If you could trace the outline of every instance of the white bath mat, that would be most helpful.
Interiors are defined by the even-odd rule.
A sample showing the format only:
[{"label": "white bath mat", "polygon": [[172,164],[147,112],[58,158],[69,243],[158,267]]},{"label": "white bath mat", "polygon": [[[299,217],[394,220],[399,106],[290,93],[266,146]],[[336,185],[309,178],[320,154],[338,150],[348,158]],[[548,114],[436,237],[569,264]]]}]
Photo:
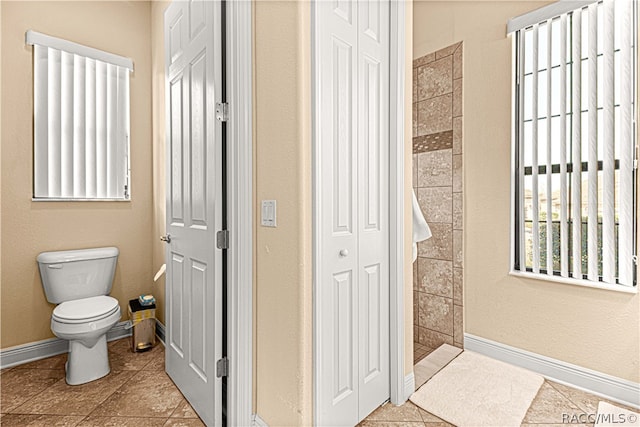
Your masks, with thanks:
[{"label": "white bath mat", "polygon": [[599,403],[594,427],[640,427],[640,414],[612,405],[606,402],[600,401]]},{"label": "white bath mat", "polygon": [[462,349],[447,344],[443,344],[420,361],[414,366],[414,375],[416,387],[416,391],[418,389],[432,377],[454,359],[462,352]]},{"label": "white bath mat", "polygon": [[543,377],[527,370],[504,363],[470,351],[464,351],[411,396],[410,400],[425,410],[459,427],[477,427],[482,426],[501,427],[520,426],[525,415],[543,382]]}]

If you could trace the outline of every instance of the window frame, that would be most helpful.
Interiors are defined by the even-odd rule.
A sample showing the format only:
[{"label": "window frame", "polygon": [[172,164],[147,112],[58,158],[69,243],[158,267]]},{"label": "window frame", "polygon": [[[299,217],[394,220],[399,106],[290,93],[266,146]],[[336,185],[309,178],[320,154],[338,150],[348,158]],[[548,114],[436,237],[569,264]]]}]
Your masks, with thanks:
[{"label": "window frame", "polygon": [[[555,17],[572,12],[559,2],[513,19],[508,22],[508,34],[512,39],[511,115],[512,119],[510,193],[510,256],[509,275],[522,278],[616,291],[626,293],[638,293],[638,271],[637,254],[638,232],[638,138],[636,120],[638,108],[638,5],[633,1],[632,27],[634,44],[632,51],[632,109],[631,113],[632,131],[632,144],[634,148],[632,179],[633,211],[632,227],[633,231],[632,242],[633,281],[631,285],[617,283],[613,284],[587,279],[587,273],[582,271],[582,278],[566,277],[555,269],[551,275],[547,274],[546,266],[540,265],[539,272],[535,273],[532,268],[519,269],[520,252],[525,232],[520,227],[524,207],[520,200],[521,195],[519,181],[522,168],[527,169],[520,151],[521,123],[524,123],[524,110],[522,100],[524,96],[524,82],[520,82],[521,71],[524,64],[523,54],[524,44],[524,31],[534,25],[552,21]],[[571,159],[566,158],[567,174],[573,166]],[[614,160],[614,171],[618,171],[619,158]],[[546,175],[546,164],[538,164],[539,170],[545,168]],[[599,171],[603,160],[598,158]],[[570,194],[571,182],[566,192]],[[582,5],[574,8],[576,10],[585,7]],[[601,4],[601,0],[589,2]],[[552,172],[554,167],[560,165],[553,163]],[[558,7],[566,9],[558,11]],[[545,13],[549,14],[545,19]]]}]

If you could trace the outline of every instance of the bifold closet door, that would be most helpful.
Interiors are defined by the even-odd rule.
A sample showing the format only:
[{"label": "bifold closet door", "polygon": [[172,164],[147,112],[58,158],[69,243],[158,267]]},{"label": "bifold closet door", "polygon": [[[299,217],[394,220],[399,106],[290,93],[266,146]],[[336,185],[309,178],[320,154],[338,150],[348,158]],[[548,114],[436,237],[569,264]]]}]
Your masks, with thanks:
[{"label": "bifold closet door", "polygon": [[316,208],[317,260],[318,264],[316,309],[317,381],[318,426],[355,425],[390,397],[389,338],[389,31],[389,3],[382,1],[359,1],[327,2],[317,1],[316,6],[316,55],[317,113]]}]

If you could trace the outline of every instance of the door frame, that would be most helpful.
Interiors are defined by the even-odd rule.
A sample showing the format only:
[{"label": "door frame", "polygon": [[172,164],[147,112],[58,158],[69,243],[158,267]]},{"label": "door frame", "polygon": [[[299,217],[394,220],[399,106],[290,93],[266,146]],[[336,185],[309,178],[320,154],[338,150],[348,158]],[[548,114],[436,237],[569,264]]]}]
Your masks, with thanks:
[{"label": "door frame", "polygon": [[223,38],[226,42],[226,69],[227,101],[229,105],[227,127],[227,216],[229,233],[228,266],[228,326],[227,355],[230,366],[227,387],[227,418],[229,426],[239,425],[252,426],[253,345],[252,329],[253,321],[253,161],[252,98],[252,2],[228,0],[225,3],[226,33]]},{"label": "door frame", "polygon": [[[252,347],[253,303],[253,165],[252,92],[252,2],[226,0],[225,7],[226,31],[222,38],[226,43],[226,69],[227,101],[229,105],[227,127],[227,178],[228,182],[227,215],[229,234],[229,245],[227,262],[228,282],[228,330],[227,355],[230,364],[227,394],[227,415],[228,425],[252,425],[253,351]],[[169,118],[167,113],[167,127]]]},{"label": "door frame", "polygon": [[[404,180],[405,162],[404,124],[405,118],[405,44],[406,32],[405,17],[406,13],[405,0],[390,0],[390,50],[389,54],[390,102],[389,133],[390,139],[389,162],[389,243],[390,257],[389,261],[390,305],[390,401],[397,406],[403,404],[411,394],[408,390],[413,388],[413,375],[409,374],[405,380],[404,368],[405,348],[404,292],[405,286],[404,261],[405,257],[404,244],[405,184]],[[312,256],[313,268],[313,379],[314,424],[318,422],[319,369],[320,351],[318,344],[320,315],[317,305],[320,294],[318,285],[321,276],[318,268],[320,251],[318,235],[317,207],[320,202],[320,195],[317,189],[320,153],[318,121],[320,117],[320,110],[317,106],[321,89],[316,78],[312,77],[312,150],[313,252]],[[316,75],[321,60],[318,56],[317,23],[317,3],[324,0],[312,0],[311,11],[311,74]]]}]

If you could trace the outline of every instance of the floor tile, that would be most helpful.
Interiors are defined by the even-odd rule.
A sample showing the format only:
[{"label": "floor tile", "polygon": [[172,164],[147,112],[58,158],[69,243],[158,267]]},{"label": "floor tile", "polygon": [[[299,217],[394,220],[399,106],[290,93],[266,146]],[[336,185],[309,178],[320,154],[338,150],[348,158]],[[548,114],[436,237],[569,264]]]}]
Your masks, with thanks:
[{"label": "floor tile", "polygon": [[13,369],[2,374],[1,379],[2,386],[0,400],[0,407],[3,413],[11,412],[15,408],[52,385],[64,378],[65,374],[64,370],[38,369]]},{"label": "floor tile", "polygon": [[420,422],[408,422],[402,421],[398,422],[390,421],[374,421],[366,419],[357,426],[364,427],[424,427],[426,423]]},{"label": "floor tile", "polygon": [[12,413],[38,414],[67,415],[88,415],[100,404],[117,390],[121,386],[136,374],[132,371],[112,371],[110,374],[100,379],[86,384],[71,386],[67,384],[63,378],[53,385],[13,410]]},{"label": "floor tile", "polygon": [[453,426],[453,425],[426,411],[418,406],[418,408],[421,416],[425,424],[430,427],[438,427]]},{"label": "floor tile", "polygon": [[153,357],[149,363],[142,370],[149,371],[165,371],[165,355],[164,351],[155,353]]},{"label": "floor tile", "polygon": [[15,369],[58,369],[65,370],[65,366],[67,359],[67,353],[35,361],[21,365],[15,367]]},{"label": "floor tile", "polygon": [[187,399],[183,399],[180,403],[170,416],[172,418],[199,418],[195,411],[191,406],[186,400]]},{"label": "floor tile", "polygon": [[92,415],[111,416],[169,417],[182,401],[183,396],[165,372],[156,372],[152,373],[140,371],[106,401],[96,409]]},{"label": "floor tile", "polygon": [[163,426],[170,427],[205,427],[204,423],[198,419],[186,419],[174,418],[170,418]]},{"label": "floor tile", "polygon": [[523,424],[563,424],[563,417],[583,413],[584,411],[577,406],[554,388],[549,383],[545,381],[538,392],[523,420]]},{"label": "floor tile", "polygon": [[391,403],[387,403],[375,410],[372,414],[367,417],[367,420],[372,421],[395,421],[418,422],[422,422],[422,418],[419,412],[418,407],[411,402],[407,402],[399,407]]},{"label": "floor tile", "polygon": [[134,352],[131,350],[130,339],[123,339],[110,343],[109,347],[109,357],[111,368],[114,370],[140,370],[146,367],[151,362],[156,360],[157,356],[161,354],[164,355],[163,347],[161,345],[157,345],[150,350],[143,352]]},{"label": "floor tile", "polygon": [[55,426],[66,427],[77,426],[83,418],[83,416],[72,416],[50,415],[17,414],[5,414],[0,420],[1,426],[10,427],[14,426],[19,427],[37,427],[50,427]]},{"label": "floor tile", "polygon": [[94,416],[92,415],[87,417],[78,424],[78,427],[159,427],[163,426],[167,419],[163,418],[128,417],[110,417]]}]

